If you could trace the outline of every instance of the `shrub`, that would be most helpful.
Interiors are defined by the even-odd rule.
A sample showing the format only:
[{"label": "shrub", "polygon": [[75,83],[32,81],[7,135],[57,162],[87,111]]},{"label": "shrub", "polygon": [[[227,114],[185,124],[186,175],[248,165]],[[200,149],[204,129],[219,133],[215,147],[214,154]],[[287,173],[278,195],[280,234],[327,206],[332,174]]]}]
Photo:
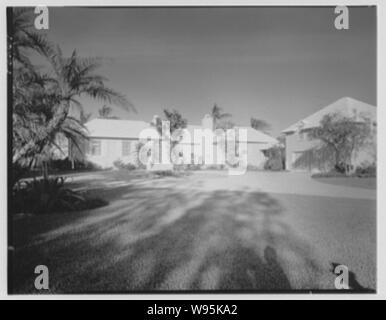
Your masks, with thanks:
[{"label": "shrub", "polygon": [[73,163],[67,156],[65,159],[60,159],[52,160],[49,162],[49,166],[52,171],[60,171],[83,170],[100,170],[101,168],[93,163],[89,161],[85,160],[81,161],[75,159]]},{"label": "shrub", "polygon": [[[213,164],[211,165],[205,165],[201,168],[203,169],[210,170],[222,170],[226,169],[226,165],[224,164]],[[236,165],[235,166],[236,168]]]},{"label": "shrub", "polygon": [[359,177],[376,177],[376,164],[370,164],[368,165],[364,164],[364,165],[357,167],[355,171],[355,175]]},{"label": "shrub", "polygon": [[284,164],[285,162],[285,155],[284,148],[276,146],[274,146],[264,152],[267,158],[269,159],[265,162],[264,167],[264,169],[267,170],[277,171],[284,170],[285,166]]},{"label": "shrub", "polygon": [[152,171],[152,173],[158,176],[164,177],[171,176],[175,176],[175,173],[171,170],[155,170],[157,171]]},{"label": "shrub", "polygon": [[201,170],[201,166],[203,165],[197,164],[188,164],[176,165],[176,163],[173,167],[174,170],[179,171],[192,171]]},{"label": "shrub", "polygon": [[65,187],[65,177],[54,177],[56,178],[40,179],[35,179],[28,181],[18,182],[12,192],[13,208],[12,207],[14,213],[23,213],[44,214],[58,212],[81,210],[89,208],[89,206],[94,207],[107,204],[103,200],[87,199],[77,192]]},{"label": "shrub", "polygon": [[12,166],[12,175],[10,178],[12,179],[11,182],[12,187],[16,186],[15,185],[19,180],[27,175],[29,171],[27,167],[24,167],[18,163],[13,163]]},{"label": "shrub", "polygon": [[133,170],[137,169],[137,166],[133,165],[135,164],[129,163],[124,163],[120,160],[115,160],[113,164],[116,168],[126,170]]},{"label": "shrub", "polygon": [[358,177],[363,178],[372,177],[376,177],[376,165],[374,164],[365,164],[356,168],[355,172],[348,174],[347,167],[349,167],[345,165],[340,167],[338,171],[335,167],[335,169],[328,172],[324,172],[318,173],[312,175],[313,178],[319,178],[340,177]]}]

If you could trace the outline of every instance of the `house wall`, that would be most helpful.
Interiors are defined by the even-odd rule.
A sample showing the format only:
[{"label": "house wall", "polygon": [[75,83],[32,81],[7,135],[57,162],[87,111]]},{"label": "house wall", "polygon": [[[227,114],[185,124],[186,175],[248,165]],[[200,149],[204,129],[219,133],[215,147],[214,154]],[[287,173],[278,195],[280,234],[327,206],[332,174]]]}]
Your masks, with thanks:
[{"label": "house wall", "polygon": [[[104,139],[92,138],[89,140],[97,140],[101,141],[101,150],[100,155],[95,155],[91,154],[90,146],[86,152],[86,159],[91,162],[102,168],[109,168],[114,166],[114,161],[120,160],[125,163],[134,163],[136,151],[135,147],[139,140],[132,140],[110,139]],[[128,156],[122,156],[122,141],[129,141],[130,147],[130,151]]]},{"label": "house wall", "polygon": [[[99,155],[91,154],[91,147],[88,147],[86,153],[86,159],[89,161],[102,168],[109,168],[114,166],[114,162],[118,160],[122,161],[124,163],[130,163],[137,164],[137,157],[136,144],[138,144],[138,140],[126,140],[124,141],[129,141],[130,145],[130,152],[128,156],[122,156],[122,142],[124,140],[118,139],[106,139],[90,138],[90,144],[93,140],[96,141],[100,141],[101,150]],[[252,143],[247,143],[247,155],[248,165],[250,165],[258,167],[263,168],[264,164],[267,159],[263,153],[263,149],[267,148],[266,144]],[[216,148],[214,148],[214,152],[213,157],[216,163]],[[194,147],[192,144],[191,149],[192,154],[194,151]]]},{"label": "house wall", "polygon": [[248,165],[257,167],[261,169],[263,169],[265,163],[267,159],[264,154],[263,151],[267,146],[265,144],[253,143],[248,143],[247,148],[247,155]]}]

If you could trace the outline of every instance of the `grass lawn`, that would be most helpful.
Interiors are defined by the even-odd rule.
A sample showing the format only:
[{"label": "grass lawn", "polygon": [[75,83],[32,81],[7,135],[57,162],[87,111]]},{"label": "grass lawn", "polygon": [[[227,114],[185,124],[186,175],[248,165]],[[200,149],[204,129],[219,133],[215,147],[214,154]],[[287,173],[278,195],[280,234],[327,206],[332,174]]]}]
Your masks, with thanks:
[{"label": "grass lawn", "polygon": [[331,263],[345,264],[355,275],[358,282],[365,288],[375,288],[376,234],[376,211],[375,190],[322,183],[303,175],[251,172],[244,176],[229,176],[221,172],[196,172],[189,175],[173,177],[158,177],[142,172],[112,171],[76,175],[72,178],[71,187],[98,195],[111,202],[108,206],[88,211],[40,216],[15,216],[13,229],[15,240],[12,274],[14,291],[18,293],[34,292],[35,266],[39,264],[47,265],[50,272],[50,293],[111,292],[137,292],[152,290],[255,290],[334,289],[335,276],[331,270]]}]

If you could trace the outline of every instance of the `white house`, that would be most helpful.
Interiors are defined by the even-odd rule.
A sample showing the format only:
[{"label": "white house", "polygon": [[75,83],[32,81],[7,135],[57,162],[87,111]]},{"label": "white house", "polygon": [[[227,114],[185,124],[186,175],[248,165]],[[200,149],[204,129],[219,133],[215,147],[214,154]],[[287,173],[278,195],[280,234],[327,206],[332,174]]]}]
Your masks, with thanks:
[{"label": "white house", "polygon": [[[159,139],[151,133],[155,130],[151,124],[143,121],[132,120],[104,119],[96,118],[85,124],[88,132],[89,142],[85,152],[87,160],[103,168],[113,167],[115,161],[119,160],[125,163],[136,163],[138,157],[137,146],[140,141],[156,140],[160,143]],[[266,159],[263,151],[278,143],[276,139],[266,134],[248,127],[235,127],[236,132],[240,129],[245,129],[246,133],[247,159],[249,165],[258,167],[262,167]],[[193,140],[195,129],[210,129],[213,133],[213,119],[207,114],[203,119],[201,125],[188,125],[185,132],[189,132]],[[191,142],[191,158],[193,158],[197,149],[194,148],[195,140]],[[182,140],[181,144],[187,143]],[[235,152],[237,156],[237,146]]]},{"label": "white house", "polygon": [[308,134],[309,130],[319,126],[322,119],[325,115],[330,114],[338,113],[345,117],[352,118],[359,122],[366,118],[370,120],[372,126],[371,135],[368,140],[367,144],[363,146],[352,155],[351,163],[354,167],[366,163],[372,163],[376,162],[376,107],[361,101],[348,97],[344,97],[321,109],[315,113],[300,120],[281,132],[285,134],[286,146],[286,170],[309,171],[327,171],[331,169],[333,164],[332,158],[330,152],[316,152],[320,143],[319,141],[309,139]]}]

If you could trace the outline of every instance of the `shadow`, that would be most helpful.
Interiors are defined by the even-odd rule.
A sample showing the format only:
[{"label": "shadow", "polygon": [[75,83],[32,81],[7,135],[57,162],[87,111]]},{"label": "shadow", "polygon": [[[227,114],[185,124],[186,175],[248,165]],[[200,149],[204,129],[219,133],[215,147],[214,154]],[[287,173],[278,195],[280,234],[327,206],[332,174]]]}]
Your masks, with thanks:
[{"label": "shadow", "polygon": [[[50,292],[61,293],[106,292],[135,292],[181,290],[262,291],[317,288],[320,267],[314,258],[312,248],[296,235],[284,221],[285,211],[277,200],[267,193],[248,190],[207,190],[180,188],[173,180],[137,182],[133,185],[108,184],[112,181],[105,179],[99,185],[95,184],[96,192],[109,194],[110,206],[82,213],[79,217],[73,214],[63,217],[59,225],[52,216],[48,222],[42,222],[41,218],[23,224],[15,225],[15,235],[30,230],[36,230],[24,238],[15,249],[13,274],[16,293],[34,292],[34,267],[39,264],[47,265],[50,271]],[[304,277],[300,280],[289,275],[300,266],[304,269]]]}]

